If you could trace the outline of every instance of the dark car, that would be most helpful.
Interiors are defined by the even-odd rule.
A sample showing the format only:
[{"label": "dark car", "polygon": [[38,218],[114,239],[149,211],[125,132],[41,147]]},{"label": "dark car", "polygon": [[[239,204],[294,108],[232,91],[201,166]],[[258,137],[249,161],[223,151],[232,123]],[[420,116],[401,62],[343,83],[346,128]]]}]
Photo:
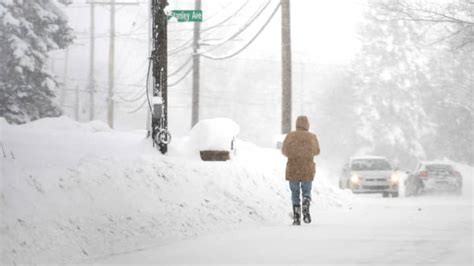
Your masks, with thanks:
[{"label": "dark car", "polygon": [[458,194],[462,194],[462,176],[450,163],[428,162],[420,162],[415,171],[409,174],[408,178],[404,181],[405,189],[405,196],[415,196],[423,193],[436,192],[450,192]]}]

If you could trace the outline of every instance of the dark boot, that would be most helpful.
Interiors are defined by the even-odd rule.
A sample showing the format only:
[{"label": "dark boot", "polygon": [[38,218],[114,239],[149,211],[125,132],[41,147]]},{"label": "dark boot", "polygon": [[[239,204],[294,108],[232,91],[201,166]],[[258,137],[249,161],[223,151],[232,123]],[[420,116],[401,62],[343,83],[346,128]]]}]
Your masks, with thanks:
[{"label": "dark boot", "polygon": [[304,198],[303,199],[302,207],[303,217],[303,221],[306,223],[311,223],[310,208],[310,198],[306,197]]},{"label": "dark boot", "polygon": [[301,206],[297,205],[294,205],[293,208],[293,216],[294,222],[293,220],[293,225],[300,225],[301,223],[300,218],[301,220]]}]

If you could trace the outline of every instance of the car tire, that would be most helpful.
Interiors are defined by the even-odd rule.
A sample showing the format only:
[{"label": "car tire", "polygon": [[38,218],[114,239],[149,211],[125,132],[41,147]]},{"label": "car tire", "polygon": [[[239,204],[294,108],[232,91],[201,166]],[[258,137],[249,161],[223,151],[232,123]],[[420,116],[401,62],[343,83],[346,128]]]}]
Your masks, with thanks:
[{"label": "car tire", "polygon": [[382,198],[386,198],[390,195],[389,194],[388,192],[383,192],[382,196],[384,197]]},{"label": "car tire", "polygon": [[399,197],[399,193],[398,192],[395,192],[391,193],[391,196],[395,198],[398,198]]}]

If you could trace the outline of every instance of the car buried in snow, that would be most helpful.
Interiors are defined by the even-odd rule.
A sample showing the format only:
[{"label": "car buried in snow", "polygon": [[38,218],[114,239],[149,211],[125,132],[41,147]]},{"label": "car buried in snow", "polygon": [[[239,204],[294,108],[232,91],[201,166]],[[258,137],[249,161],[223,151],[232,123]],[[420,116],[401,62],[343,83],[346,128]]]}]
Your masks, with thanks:
[{"label": "car buried in snow", "polygon": [[426,193],[435,192],[448,192],[458,194],[462,194],[462,176],[450,163],[436,162],[420,162],[416,168],[407,178],[404,182],[405,188],[405,196],[414,196]]},{"label": "car buried in snow", "polygon": [[393,170],[393,168],[389,162],[385,157],[377,156],[362,156],[358,157],[354,157],[350,158],[349,162],[344,165],[339,182],[340,189],[350,189],[354,193],[381,193],[385,197],[391,196],[394,197],[398,197],[399,193],[399,173]]}]

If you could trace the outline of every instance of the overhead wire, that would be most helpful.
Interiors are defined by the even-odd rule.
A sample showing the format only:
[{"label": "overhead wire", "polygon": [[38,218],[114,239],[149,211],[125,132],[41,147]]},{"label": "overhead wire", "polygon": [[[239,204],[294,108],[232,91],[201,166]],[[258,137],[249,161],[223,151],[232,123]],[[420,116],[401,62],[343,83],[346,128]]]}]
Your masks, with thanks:
[{"label": "overhead wire", "polygon": [[244,31],[249,28],[249,26],[253,24],[258,17],[266,10],[271,2],[270,0],[254,13],[246,23],[237,31],[229,37],[224,41],[220,43],[216,44],[213,44],[211,48],[202,53],[206,53],[216,49],[227,43],[232,40],[239,36]]},{"label": "overhead wire", "polygon": [[187,77],[187,76],[191,71],[193,68],[192,66],[188,68],[188,69],[183,76],[176,81],[172,83],[170,83],[168,84],[168,88],[176,86],[178,84]]},{"label": "overhead wire", "polygon": [[139,111],[144,105],[146,103],[148,103],[148,105],[150,113],[152,113],[153,112],[149,95],[149,79],[151,71],[150,72],[151,68],[152,62],[151,58],[149,58],[149,62],[148,67],[146,79],[146,84],[145,86],[146,88],[144,92],[146,95],[147,96],[141,104],[132,110],[127,112],[130,113],[135,113]]},{"label": "overhead wire", "polygon": [[211,56],[204,53],[198,53],[203,57],[212,60],[223,60],[231,58],[237,55],[243,51],[251,44],[252,44],[255,40],[263,31],[272,19],[280,7],[282,3],[278,3],[277,5],[270,16],[267,20],[259,30],[244,46],[232,53],[224,56],[218,57]]},{"label": "overhead wire", "polygon": [[205,32],[220,26],[228,21],[237,15],[250,1],[251,0],[247,0],[244,4],[239,7],[232,15],[227,17],[227,18],[220,22],[215,25],[209,27],[201,30],[201,32]]},{"label": "overhead wire", "polygon": [[140,105],[133,109],[129,111],[126,112],[130,113],[135,113],[139,111],[147,102],[147,99],[144,99],[141,103]]},{"label": "overhead wire", "polygon": [[[261,33],[266,27],[272,19],[280,6],[280,2],[276,7],[270,16],[253,38],[252,38],[241,48],[229,55],[221,57],[215,57],[205,54],[207,52],[215,49],[234,39],[249,27],[268,7],[271,1],[267,1],[257,12],[253,14],[245,25],[223,42],[216,45],[206,52],[198,53],[202,56],[208,59],[215,60],[222,60],[230,58],[238,54],[247,48]],[[147,101],[151,113],[152,109],[148,91],[149,89],[149,76],[151,61],[150,59],[146,80],[146,90],[135,97],[133,99],[120,97],[127,102],[135,102],[141,99],[146,93],[147,99],[129,113],[137,112]],[[219,27],[237,15],[251,0],[247,0],[244,4],[237,9],[233,14],[217,24],[203,30],[201,31],[204,32]],[[192,37],[179,47],[172,50],[167,54],[171,55],[178,54],[183,51],[192,46]],[[191,65],[180,78],[173,82],[168,84],[168,87],[174,87],[184,80],[189,74],[193,68]],[[174,71],[167,76],[169,77],[176,75],[184,69],[191,61],[193,57],[189,57],[183,64]]]},{"label": "overhead wire", "polygon": [[178,73],[187,65],[191,62],[192,58],[191,55],[183,64],[171,73],[168,74],[168,78],[174,76]]},{"label": "overhead wire", "polygon": [[150,99],[149,86],[150,71],[152,63],[152,59],[153,58],[149,57],[149,62],[147,71],[146,82],[146,99],[148,103],[150,113],[152,114],[153,112]]},{"label": "overhead wire", "polygon": [[[250,1],[250,0],[245,1],[236,11],[226,18],[218,23],[214,25],[207,28],[201,30],[202,33],[206,32],[212,29],[220,27],[225,23],[236,16]],[[171,55],[171,56],[189,48],[193,46],[192,45],[193,37],[191,37],[186,41],[181,45],[181,46],[169,51],[167,55]],[[188,29],[191,30],[193,29]]]},{"label": "overhead wire", "polygon": [[128,98],[122,97],[122,96],[117,94],[117,95],[122,101],[127,102],[135,102],[139,100],[145,95],[146,91],[142,91],[139,95],[134,98]]}]

